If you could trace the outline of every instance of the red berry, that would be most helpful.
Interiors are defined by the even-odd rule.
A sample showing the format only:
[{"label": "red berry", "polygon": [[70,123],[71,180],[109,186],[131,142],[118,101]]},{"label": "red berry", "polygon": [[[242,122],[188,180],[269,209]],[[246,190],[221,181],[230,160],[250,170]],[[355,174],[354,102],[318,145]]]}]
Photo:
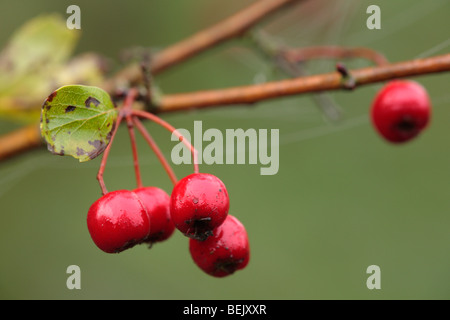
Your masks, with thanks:
[{"label": "red berry", "polygon": [[108,253],[118,253],[134,246],[142,242],[148,235],[150,231],[150,224],[148,214],[142,202],[135,193],[127,190],[117,190],[106,194],[92,204],[88,212],[87,219],[87,226],[94,243],[102,250]]},{"label": "red berry", "polygon": [[189,240],[189,247],[191,256],[198,267],[208,274],[215,277],[224,277],[232,274],[236,271],[245,268],[249,261],[249,245],[248,236],[244,226],[238,219],[231,215],[228,215],[225,221],[214,231],[214,235],[203,241],[192,239]]},{"label": "red berry", "polygon": [[144,187],[134,190],[134,191],[142,201],[148,212],[150,223],[150,233],[146,239],[145,242],[152,244],[153,243],[163,241],[169,238],[173,234],[175,227],[171,219],[170,212],[170,196],[163,190],[156,187]]},{"label": "red berry", "polygon": [[229,197],[225,186],[222,181],[213,175],[204,173],[194,173],[183,178],[176,184],[172,192],[170,206],[171,216],[176,228],[180,230],[186,236],[200,240],[203,240],[212,234],[212,230],[222,224],[228,214],[229,206]]},{"label": "red berry", "polygon": [[388,141],[394,143],[400,143],[405,142],[417,136],[426,127],[429,122],[431,110],[430,101],[429,97],[425,89],[419,84],[413,81],[401,80],[396,80],[390,82],[381,89],[378,93],[372,105],[371,114],[373,124],[379,133]]}]

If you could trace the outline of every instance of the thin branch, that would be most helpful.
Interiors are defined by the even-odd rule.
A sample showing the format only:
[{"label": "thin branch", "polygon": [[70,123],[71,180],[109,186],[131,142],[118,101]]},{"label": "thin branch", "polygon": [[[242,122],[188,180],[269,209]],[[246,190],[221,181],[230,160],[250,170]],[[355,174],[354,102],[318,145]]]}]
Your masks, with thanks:
[{"label": "thin branch", "polygon": [[157,73],[169,67],[203,51],[229,39],[240,35],[259,22],[268,15],[291,3],[297,2],[300,0],[261,0],[254,3],[248,7],[229,17],[209,28],[199,32],[186,39],[171,46],[165,49],[155,56],[152,62],[152,72]]},{"label": "thin branch", "polygon": [[385,65],[389,63],[385,56],[378,52],[369,48],[363,47],[359,47],[349,48],[337,46],[316,46],[318,47],[294,48],[285,49],[282,53],[286,59],[292,62],[302,62],[317,59],[338,59],[363,58],[372,61],[377,65]]},{"label": "thin branch", "polygon": [[0,137],[0,161],[9,158],[26,150],[30,150],[39,147],[43,145],[40,132],[39,124],[32,124],[13,131]]},{"label": "thin branch", "polygon": [[[262,30],[257,30],[249,32],[249,36],[256,48],[266,57],[270,58],[272,61],[279,69],[292,78],[302,77],[307,75],[303,67],[298,61],[292,60],[286,55],[287,49],[277,41],[271,37],[265,32]],[[319,108],[327,118],[333,121],[338,121],[341,117],[341,111],[326,92],[317,92],[311,96]]]},{"label": "thin branch", "polygon": [[[287,6],[305,0],[259,0],[224,20],[162,50],[154,55],[151,60],[150,72],[155,75],[183,61],[230,39],[240,36],[250,28],[259,23],[270,15]],[[105,82],[102,86],[105,90],[111,93],[125,81],[131,85],[143,83],[145,76],[142,71],[142,66],[138,64],[133,64],[121,70],[112,78]]]},{"label": "thin branch", "polygon": [[[233,105],[240,104],[250,104],[265,100],[281,97],[316,92],[344,89],[348,89],[348,84],[344,81],[341,73],[337,72],[323,74],[265,83],[261,84],[223,89],[176,94],[163,96],[160,100],[158,112],[170,112],[198,108],[203,108],[215,106]],[[450,71],[450,54],[443,55],[372,67],[363,68],[349,71],[353,80],[355,81],[353,88],[364,85],[394,79]]]},{"label": "thin branch", "polygon": [[[319,108],[327,118],[333,121],[338,121],[341,117],[341,112],[337,105],[333,101],[327,92],[317,92],[312,95],[313,99],[316,103]],[[290,61],[281,54],[276,57],[277,65],[293,78],[303,77],[307,75],[306,74],[303,68],[297,63]]]},{"label": "thin branch", "polygon": [[[166,95],[161,97],[158,106],[158,113],[181,111],[190,109],[242,104],[250,104],[279,97],[323,91],[338,90],[349,90],[349,85],[338,71],[329,73],[278,81],[255,85],[197,92]],[[437,56],[372,67],[363,68],[349,71],[351,78],[356,82],[351,86],[354,88],[364,85],[395,79],[450,71],[450,53]],[[18,131],[19,139],[13,135],[9,135],[2,138],[0,146],[0,159],[6,158],[9,149],[4,147],[12,145],[16,147],[15,152],[27,150],[27,146],[34,146],[41,141],[40,133],[36,124],[36,130],[25,130],[30,134],[28,138],[24,138]],[[23,144],[15,143],[17,141],[27,141]],[[136,109],[132,112],[141,112]]]}]

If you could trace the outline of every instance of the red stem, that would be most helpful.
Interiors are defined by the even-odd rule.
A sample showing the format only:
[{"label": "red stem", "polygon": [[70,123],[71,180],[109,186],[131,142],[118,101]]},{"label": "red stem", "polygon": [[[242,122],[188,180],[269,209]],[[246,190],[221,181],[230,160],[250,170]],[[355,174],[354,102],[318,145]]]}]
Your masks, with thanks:
[{"label": "red stem", "polygon": [[141,176],[139,162],[138,158],[136,141],[133,122],[131,117],[129,113],[126,116],[126,120],[129,134],[131,142],[133,157],[133,161],[136,179],[137,187],[140,188],[143,186]]},{"label": "red stem", "polygon": [[137,150],[136,140],[134,131],[134,127],[131,115],[132,106],[135,99],[138,93],[137,89],[131,87],[125,99],[121,112],[125,114],[128,130],[131,142],[132,151],[133,157],[133,161],[136,179],[137,187],[139,188],[143,186],[141,176]]},{"label": "red stem", "polygon": [[164,168],[169,176],[169,177],[174,185],[178,182],[177,178],[172,168],[155,142],[152,137],[138,118],[134,116],[133,119],[134,124],[138,129],[153,151],[158,158]]},{"label": "red stem", "polygon": [[140,173],[140,169],[138,159],[136,142],[131,115],[132,105],[138,93],[136,89],[132,88],[129,91],[126,97],[122,108],[119,109],[118,116],[109,142],[107,147],[104,152],[103,156],[97,176],[103,195],[108,193],[107,189],[105,185],[103,177],[109,153],[118,129],[121,123],[125,117],[127,124],[129,133],[131,141],[132,149],[133,153],[134,165],[136,175],[136,179],[138,187],[142,187],[142,182]]},{"label": "red stem", "polygon": [[103,176],[110,150],[120,124],[123,119],[123,115],[120,111],[114,127],[109,143],[104,152],[103,155],[99,170],[97,175],[97,179],[99,182],[102,192],[103,195],[107,194],[108,192],[105,185],[104,181]]},{"label": "red stem", "polygon": [[199,173],[198,163],[197,156],[197,150],[192,146],[190,142],[185,139],[174,127],[157,116],[148,112],[143,111],[139,110],[132,110],[131,112],[134,116],[138,117],[145,118],[154,122],[163,127],[169,131],[177,136],[181,142],[183,142],[191,151],[193,159],[194,173]]}]

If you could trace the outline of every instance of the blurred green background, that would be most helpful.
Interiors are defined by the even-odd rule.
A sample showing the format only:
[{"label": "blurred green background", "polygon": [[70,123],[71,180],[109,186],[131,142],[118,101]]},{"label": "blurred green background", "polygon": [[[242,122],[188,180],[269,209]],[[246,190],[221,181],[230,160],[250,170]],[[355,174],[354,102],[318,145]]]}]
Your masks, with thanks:
[{"label": "blurred green background", "polygon": [[[272,100],[251,107],[239,106],[163,115],[174,127],[192,130],[194,120],[203,120],[203,128],[280,129],[280,167],[277,176],[260,176],[259,165],[200,165],[201,171],[215,174],[223,180],[229,192],[231,204],[230,212],[245,224],[250,238],[251,258],[248,267],[227,278],[217,279],[204,274],[190,259],[187,239],[177,232],[169,240],[150,249],[140,246],[116,255],[104,254],[93,243],[86,227],[86,215],[90,205],[101,195],[96,176],[101,158],[82,164],[69,157],[52,156],[46,149],[36,150],[0,163],[0,298],[5,299],[450,299],[450,163],[449,125],[450,117],[450,72],[414,78],[427,88],[433,104],[432,125],[417,139],[400,147],[387,144],[374,132],[368,117],[369,106],[380,84],[363,87],[351,92],[329,92],[330,96],[343,111],[342,122],[331,123],[325,119],[309,95]],[[317,0],[288,10],[263,24],[267,32],[283,43],[297,47],[327,44],[370,47],[381,52],[391,61],[399,61],[449,52],[450,4],[447,0],[415,1]],[[82,12],[82,36],[75,53],[93,51],[105,55],[118,63],[121,50],[137,46],[162,48],[214,23],[253,2],[247,0],[211,1],[207,0],[147,1],[69,1],[44,0],[0,2],[0,45],[4,46],[13,30],[40,13],[58,12],[65,17],[67,5],[78,4]],[[156,80],[164,92],[172,93],[248,84],[282,77],[270,64],[238,41],[231,41],[158,75]],[[104,175],[109,190],[135,187],[129,141],[125,128],[120,128]],[[140,138],[139,145],[144,183],[161,187],[170,193],[173,186],[147,145]],[[381,6],[382,30],[368,30],[366,9],[371,3]],[[66,267],[75,264],[81,268],[81,290],[68,290]],[[164,129],[148,125],[167,156],[175,144]],[[381,290],[368,290],[366,268],[377,264],[381,269]],[[307,65],[309,73],[333,71],[335,61],[318,61]],[[178,178],[191,172],[191,165],[175,166]],[[1,120],[0,133],[5,133],[19,125]],[[347,61],[354,68],[371,65],[366,60]]]}]

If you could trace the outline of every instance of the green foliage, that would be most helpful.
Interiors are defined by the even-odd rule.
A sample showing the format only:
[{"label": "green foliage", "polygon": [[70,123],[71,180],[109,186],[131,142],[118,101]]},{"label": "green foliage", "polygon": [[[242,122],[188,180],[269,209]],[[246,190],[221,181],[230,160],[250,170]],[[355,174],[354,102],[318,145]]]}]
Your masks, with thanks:
[{"label": "green foliage", "polygon": [[70,155],[82,162],[92,160],[102,153],[110,141],[111,134],[114,128],[117,116],[117,112],[112,101],[107,93],[101,89],[89,86],[73,85],[62,87],[51,94],[46,100],[42,107],[41,126],[41,131],[42,135],[46,141],[49,149],[52,153],[60,155]]},{"label": "green foliage", "polygon": [[43,97],[57,88],[64,85],[75,83],[90,85],[97,85],[102,78],[101,64],[98,56],[93,54],[84,54],[69,61],[69,59],[78,41],[80,33],[78,30],[69,30],[66,26],[65,20],[60,16],[55,14],[49,14],[36,17],[29,21],[12,35],[10,40],[0,53],[0,117],[23,121],[38,121]]}]

